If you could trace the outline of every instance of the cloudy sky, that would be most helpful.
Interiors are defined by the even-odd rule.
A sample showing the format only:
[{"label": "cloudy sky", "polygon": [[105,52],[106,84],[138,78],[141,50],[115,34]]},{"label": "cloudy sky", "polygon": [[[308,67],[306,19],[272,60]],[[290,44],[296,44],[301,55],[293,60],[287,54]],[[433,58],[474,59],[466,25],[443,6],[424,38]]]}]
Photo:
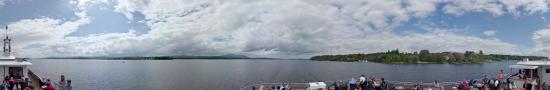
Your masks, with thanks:
[{"label": "cloudy sky", "polygon": [[550,56],[550,25],[545,18],[550,19],[549,8],[550,1],[542,0],[0,0],[0,26],[9,26],[17,56],[24,57],[77,56],[124,56],[185,55],[208,55],[239,54],[257,57],[306,58],[314,55],[327,54],[366,53],[385,51],[392,49],[398,49],[410,52],[425,49],[435,52],[448,51],[462,52],[466,50],[482,50],[487,53],[501,54],[534,55]]}]

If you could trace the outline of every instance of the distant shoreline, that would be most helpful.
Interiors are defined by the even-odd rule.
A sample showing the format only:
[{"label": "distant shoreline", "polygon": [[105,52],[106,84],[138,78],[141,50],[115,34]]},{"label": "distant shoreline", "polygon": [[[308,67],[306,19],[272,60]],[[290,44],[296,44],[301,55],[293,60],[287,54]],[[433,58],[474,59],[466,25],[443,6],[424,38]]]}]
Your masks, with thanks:
[{"label": "distant shoreline", "polygon": [[192,58],[184,59],[125,59],[115,58],[117,59],[111,58],[35,58],[38,59],[68,59],[85,60],[255,60],[253,59],[260,60],[310,60],[308,59],[287,59],[271,58],[222,58],[224,59],[218,58],[214,59],[208,58],[196,58],[190,59]]},{"label": "distant shoreline", "polygon": [[228,55],[210,56],[192,56],[188,55],[172,56],[134,56],[114,57],[110,57],[106,56],[96,57],[76,56],[72,57],[53,57],[39,58],[42,59],[93,59],[112,60],[170,60],[181,59],[185,60],[192,59],[208,59],[212,60],[212,59],[216,60],[220,60],[239,59],[264,59],[269,60],[267,59],[278,60],[310,60],[308,59],[287,59],[275,58],[255,57],[250,57],[242,55],[226,54]]},{"label": "distant shoreline", "polygon": [[333,55],[322,55],[311,57],[310,60],[323,61],[329,61],[352,62],[364,62],[364,61],[381,63],[390,64],[471,64],[482,63],[492,61],[513,60],[517,60],[528,59],[533,60],[548,59],[548,57],[538,56],[526,56],[512,55],[490,54],[484,54],[481,50],[477,53],[473,51],[465,51],[464,53],[454,52],[445,52],[431,53],[427,50],[422,50],[419,52],[408,53],[404,52],[399,52],[399,50],[390,50],[392,51],[374,53],[364,54],[355,54]]}]

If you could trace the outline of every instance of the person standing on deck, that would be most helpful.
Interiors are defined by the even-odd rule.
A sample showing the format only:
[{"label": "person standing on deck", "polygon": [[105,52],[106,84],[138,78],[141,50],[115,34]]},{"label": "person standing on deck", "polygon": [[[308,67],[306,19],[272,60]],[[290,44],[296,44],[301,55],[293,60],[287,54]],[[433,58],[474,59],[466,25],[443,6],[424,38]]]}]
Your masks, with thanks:
[{"label": "person standing on deck", "polygon": [[334,81],[333,85],[332,85],[334,88],[334,90],[340,90],[340,89],[339,85],[337,81]]},{"label": "person standing on deck", "polygon": [[50,79],[48,77],[45,88],[43,89],[46,90],[56,90],[53,84],[52,84]]},{"label": "person standing on deck", "polygon": [[[24,88],[28,86],[28,78],[24,78],[26,79],[20,79],[19,83],[21,88]],[[23,77],[24,77],[24,76],[23,75]]]},{"label": "person standing on deck", "polygon": [[[381,90],[381,88],[382,84],[379,82],[378,81],[378,86],[376,86],[375,85],[374,90]],[[375,79],[372,80],[375,81]]]},{"label": "person standing on deck", "polygon": [[501,69],[498,75],[498,79],[500,82],[504,81],[505,77],[503,70]]},{"label": "person standing on deck", "polygon": [[20,83],[21,77],[19,74],[16,74],[14,77],[14,80],[15,86],[13,87],[17,90],[19,90],[21,85],[20,85],[19,81]]},{"label": "person standing on deck", "polygon": [[289,81],[288,80],[285,86],[284,85],[285,90],[291,90],[291,85],[290,87],[291,82]]},{"label": "person standing on deck", "polygon": [[509,79],[507,79],[509,83],[508,86],[509,84],[509,89],[511,90],[515,90],[517,87],[518,86],[514,83],[516,82],[514,82]]},{"label": "person standing on deck", "polygon": [[4,90],[8,88],[9,87],[8,83],[9,85],[9,76],[5,76],[3,82],[2,87],[0,87],[0,90]]},{"label": "person standing on deck", "polygon": [[490,81],[489,79],[488,86],[489,86],[489,90],[494,90],[494,89],[495,85],[494,87],[495,83],[494,85],[495,81],[496,80],[491,79]]},{"label": "person standing on deck", "polygon": [[14,77],[10,76],[9,79],[8,83],[9,83],[8,89],[11,90],[13,90],[15,87],[15,81]]},{"label": "person standing on deck", "polygon": [[366,87],[368,88],[365,88],[369,90],[373,89],[374,85],[374,80],[375,82],[374,77],[370,76],[372,77],[368,77],[370,78],[366,81]]},{"label": "person standing on deck", "polygon": [[441,89],[440,85],[441,86],[435,79],[433,82],[434,90],[441,90],[440,87]]},{"label": "person standing on deck", "polygon": [[367,87],[366,79],[365,75],[361,75],[359,79],[359,83],[362,90],[366,90],[367,89],[366,85]]},{"label": "person standing on deck", "polygon": [[534,80],[532,80],[531,83],[532,85],[531,86],[532,90],[540,90],[536,88],[538,87],[537,86],[538,84],[536,79]]},{"label": "person standing on deck", "polygon": [[501,89],[499,88],[503,88],[503,82],[504,84],[505,76],[503,71],[502,68],[499,72],[498,77],[499,78],[497,78],[499,83],[498,84],[497,86],[496,84],[497,88]]},{"label": "person standing on deck", "polygon": [[72,90],[71,80],[67,80],[67,84],[64,89],[67,90]]},{"label": "person standing on deck", "polygon": [[349,86],[350,90],[355,90],[356,84],[357,81],[353,78],[349,81]]},{"label": "person standing on deck", "polygon": [[359,79],[359,80],[361,83],[366,81],[365,75],[361,75]]},{"label": "person standing on deck", "polygon": [[462,82],[462,86],[463,88],[461,89],[465,90],[468,90],[469,88],[468,84],[464,79]]},{"label": "person standing on deck", "polygon": [[262,84],[260,84],[259,89],[260,90],[266,90],[266,87]]},{"label": "person standing on deck", "polygon": [[501,86],[503,82],[499,80],[496,80],[495,83],[495,88],[496,90],[500,90],[501,88]]},{"label": "person standing on deck", "polygon": [[338,81],[340,89],[341,90],[347,90],[347,86],[346,88],[347,85],[341,80]]},{"label": "person standing on deck", "polygon": [[550,89],[547,83],[545,82],[543,82],[542,86],[542,90],[550,90]]},{"label": "person standing on deck", "polygon": [[63,75],[60,76],[60,81],[58,82],[56,86],[57,86],[58,90],[66,90],[63,88],[65,88],[67,81],[66,83],[65,76]]},{"label": "person standing on deck", "polygon": [[529,81],[529,79],[525,80],[525,82],[523,84],[523,88],[526,90],[533,90],[532,87],[533,86]]},{"label": "person standing on deck", "polygon": [[382,90],[387,90],[388,88],[388,87],[387,83],[386,83],[384,78],[382,76],[380,84],[382,86],[380,86]]},{"label": "person standing on deck", "polygon": [[416,88],[418,89],[416,90],[423,90],[423,84],[422,86],[423,82],[424,81],[420,80]]}]

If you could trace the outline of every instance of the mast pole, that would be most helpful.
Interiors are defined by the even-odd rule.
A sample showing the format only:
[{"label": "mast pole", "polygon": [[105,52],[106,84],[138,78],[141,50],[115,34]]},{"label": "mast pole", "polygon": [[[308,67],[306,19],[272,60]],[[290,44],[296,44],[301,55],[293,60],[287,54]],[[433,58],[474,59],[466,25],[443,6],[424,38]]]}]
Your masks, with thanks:
[{"label": "mast pole", "polygon": [[6,28],[5,34],[7,39],[8,37],[8,26],[4,27]]},{"label": "mast pole", "polygon": [[10,45],[11,41],[9,38],[8,33],[8,27],[6,24],[6,30],[5,35],[6,33],[6,38],[8,41],[8,53],[11,54],[11,43]]},{"label": "mast pole", "polygon": [[7,43],[7,36],[8,38],[7,34],[8,26],[6,26],[5,31],[6,38],[2,41],[4,41],[3,48],[3,52],[5,56],[7,53],[7,47],[6,49]]},{"label": "mast pole", "polygon": [[6,24],[6,37],[8,40],[8,52],[11,56],[11,39],[9,38],[8,29],[7,30],[8,26]]},{"label": "mast pole", "polygon": [[6,38],[2,41],[4,41],[3,51],[5,55],[10,55],[11,53],[11,39],[9,39],[8,32],[8,26],[6,26],[5,29],[6,29],[5,32]]}]

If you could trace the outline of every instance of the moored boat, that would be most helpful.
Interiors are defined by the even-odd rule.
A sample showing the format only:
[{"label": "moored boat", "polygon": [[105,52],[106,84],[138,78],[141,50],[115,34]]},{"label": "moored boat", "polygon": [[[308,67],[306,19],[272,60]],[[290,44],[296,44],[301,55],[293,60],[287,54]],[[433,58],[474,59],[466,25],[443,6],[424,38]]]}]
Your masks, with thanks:
[{"label": "moored boat", "polygon": [[550,60],[533,60],[525,59],[522,61],[517,62],[515,65],[512,65],[508,66],[512,69],[516,69],[519,71],[516,73],[509,76],[510,80],[516,84],[514,85],[520,86],[520,87],[517,88],[522,88],[521,85],[523,85],[526,83],[532,84],[535,88],[533,89],[539,90],[543,88],[545,86],[542,84],[548,83],[550,80]]}]

